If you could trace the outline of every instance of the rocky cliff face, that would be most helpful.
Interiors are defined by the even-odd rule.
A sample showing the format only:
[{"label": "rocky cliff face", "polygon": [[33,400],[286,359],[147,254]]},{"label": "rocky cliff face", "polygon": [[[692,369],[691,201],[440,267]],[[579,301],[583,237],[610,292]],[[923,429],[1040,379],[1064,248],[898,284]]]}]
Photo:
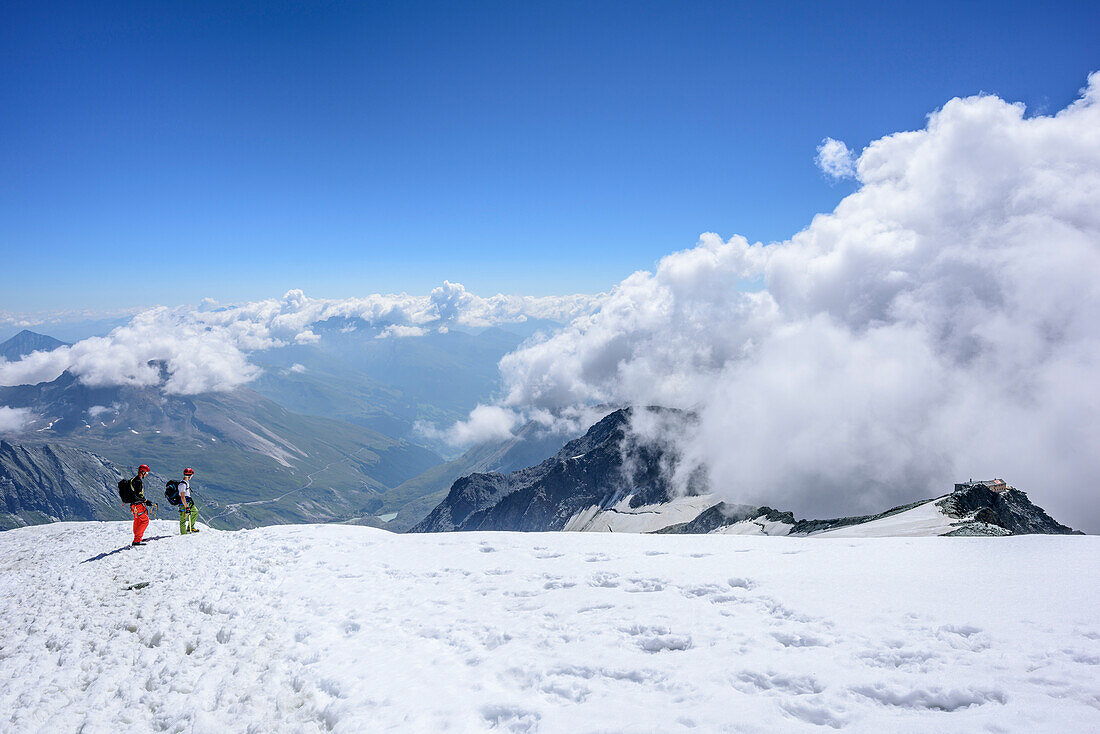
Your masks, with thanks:
[{"label": "rocky cliff face", "polygon": [[[0,441],[0,530],[61,520],[115,520],[128,518],[128,507],[120,501],[117,491],[117,480],[133,475],[128,469],[117,466],[95,454],[66,446],[46,444],[32,445]],[[151,477],[146,483],[146,496],[165,505],[156,495],[165,480],[159,477]]]},{"label": "rocky cliff face", "polygon": [[[634,409],[623,409],[612,413],[596,424],[583,436],[568,443],[554,456],[538,465],[507,474],[477,473],[456,480],[444,501],[409,532],[433,532],[457,530],[562,530],[574,516],[594,506],[610,510],[624,501],[629,508],[670,502],[673,497],[666,468],[677,459],[662,445],[640,441],[628,428]],[[678,411],[666,409],[644,409],[668,415],[684,415]]]},{"label": "rocky cliff face", "polygon": [[[433,467],[396,487],[381,497],[382,505],[372,515],[348,521],[352,524],[364,524],[385,528],[394,532],[405,532],[421,521],[445,499],[453,483],[460,478],[475,473],[492,473],[505,474],[528,467],[559,451],[563,445],[578,436],[560,431],[550,430],[535,422],[529,422],[508,440],[488,443],[473,447],[456,459]],[[396,513],[388,522],[381,521],[379,516],[386,517],[389,513]]]},{"label": "rocky cliff face", "polygon": [[959,518],[960,526],[948,535],[1054,534],[1073,534],[1072,529],[1055,521],[1040,507],[1032,503],[1025,492],[1015,489],[995,493],[986,487],[974,486],[951,493],[936,502],[948,516]]}]

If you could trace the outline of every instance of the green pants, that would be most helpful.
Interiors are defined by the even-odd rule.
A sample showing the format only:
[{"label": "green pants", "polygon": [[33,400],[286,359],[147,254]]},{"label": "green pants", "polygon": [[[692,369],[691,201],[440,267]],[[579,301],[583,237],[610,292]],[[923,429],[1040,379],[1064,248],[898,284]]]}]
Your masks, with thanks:
[{"label": "green pants", "polygon": [[[185,534],[193,530],[197,519],[197,509],[193,503],[188,507],[181,506],[179,511],[180,523],[180,533]],[[188,528],[188,518],[190,518],[190,528]]]}]

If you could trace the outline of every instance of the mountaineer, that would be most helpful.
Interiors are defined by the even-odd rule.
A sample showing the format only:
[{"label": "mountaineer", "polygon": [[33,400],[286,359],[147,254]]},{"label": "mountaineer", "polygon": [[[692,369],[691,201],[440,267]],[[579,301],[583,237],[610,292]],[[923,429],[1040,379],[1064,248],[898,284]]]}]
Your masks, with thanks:
[{"label": "mountaineer", "polygon": [[195,526],[197,518],[197,509],[192,498],[189,483],[195,472],[192,468],[186,468],[183,473],[185,479],[177,484],[177,490],[180,502],[179,506],[180,520],[180,533],[183,534],[200,532]]},{"label": "mountaineer", "polygon": [[120,498],[125,502],[129,503],[133,519],[133,537],[132,546],[144,545],[143,535],[149,523],[149,516],[148,509],[153,503],[144,496],[143,489],[143,478],[150,473],[150,467],[143,463],[139,468],[136,476],[128,480],[120,480],[118,484]]}]

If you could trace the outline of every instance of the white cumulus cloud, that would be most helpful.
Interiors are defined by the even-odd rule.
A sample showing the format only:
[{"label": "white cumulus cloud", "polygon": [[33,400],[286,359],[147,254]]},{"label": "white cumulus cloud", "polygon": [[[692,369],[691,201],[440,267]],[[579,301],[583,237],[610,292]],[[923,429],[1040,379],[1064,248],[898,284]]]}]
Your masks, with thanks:
[{"label": "white cumulus cloud", "polygon": [[397,324],[393,324],[382,330],[375,338],[381,339],[393,337],[400,338],[422,336],[430,330],[417,326],[409,326]]},{"label": "white cumulus cloud", "polygon": [[28,423],[32,420],[33,416],[28,409],[20,408],[13,408],[5,406],[0,406],[0,434],[15,433],[19,431]]},{"label": "white cumulus cloud", "polygon": [[[580,404],[658,404],[695,410],[698,427],[680,437],[686,458],[708,468],[715,488],[735,501],[764,502],[810,517],[868,511],[946,491],[959,478],[1004,476],[1063,521],[1100,532],[1100,504],[1094,485],[1100,462],[1100,221],[1100,76],[1097,72],[1079,100],[1054,116],[1026,117],[1023,106],[985,95],[951,100],[919,130],[897,133],[872,142],[858,160],[860,188],[791,239],[770,246],[706,233],[694,248],[664,257],[653,272],[637,272],[622,282],[594,313],[579,317],[565,330],[507,356],[500,362],[507,392],[501,407],[522,411]],[[831,166],[847,160],[839,144],[827,154]],[[741,290],[745,281],[763,281],[764,290]]]},{"label": "white cumulus cloud", "polygon": [[507,439],[513,435],[513,431],[521,420],[520,415],[515,411],[497,406],[479,405],[470,414],[467,420],[457,422],[445,430],[440,430],[429,424],[419,421],[415,427],[420,434],[432,439],[445,441],[454,446],[467,446]]},{"label": "white cumulus cloud", "polygon": [[815,161],[820,169],[830,177],[834,179],[850,178],[856,176],[856,158],[844,142],[826,136],[818,147]]}]

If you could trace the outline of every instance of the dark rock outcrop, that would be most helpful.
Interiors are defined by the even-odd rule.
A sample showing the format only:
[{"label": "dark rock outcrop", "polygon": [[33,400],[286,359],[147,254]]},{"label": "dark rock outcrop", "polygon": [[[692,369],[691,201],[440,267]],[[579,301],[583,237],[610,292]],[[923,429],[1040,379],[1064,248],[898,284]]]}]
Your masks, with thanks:
[{"label": "dark rock outcrop", "polygon": [[980,535],[1003,534],[987,528],[999,528],[1006,534],[1075,534],[1072,529],[1055,521],[1041,508],[1032,503],[1025,492],[1015,489],[997,492],[979,485],[972,485],[956,491],[937,502],[947,515],[961,519],[960,527],[950,535]]},{"label": "dark rock outcrop", "polygon": [[457,480],[444,500],[422,521],[409,532],[436,532],[458,530],[514,530],[537,531],[560,530],[578,513],[594,506],[609,508],[629,496],[630,508],[668,502],[673,494],[666,469],[677,459],[667,447],[638,439],[630,430],[629,424],[635,410],[646,410],[667,418],[690,421],[690,416],[681,411],[659,408],[627,408],[613,412],[597,423],[583,436],[568,443],[553,457],[535,466],[507,474],[475,473]]},{"label": "dark rock outcrop", "polygon": [[662,534],[702,534],[709,533],[732,524],[749,520],[763,520],[794,525],[795,521],[792,513],[779,511],[767,506],[737,505],[721,502],[698,514],[695,519],[655,531]]}]

